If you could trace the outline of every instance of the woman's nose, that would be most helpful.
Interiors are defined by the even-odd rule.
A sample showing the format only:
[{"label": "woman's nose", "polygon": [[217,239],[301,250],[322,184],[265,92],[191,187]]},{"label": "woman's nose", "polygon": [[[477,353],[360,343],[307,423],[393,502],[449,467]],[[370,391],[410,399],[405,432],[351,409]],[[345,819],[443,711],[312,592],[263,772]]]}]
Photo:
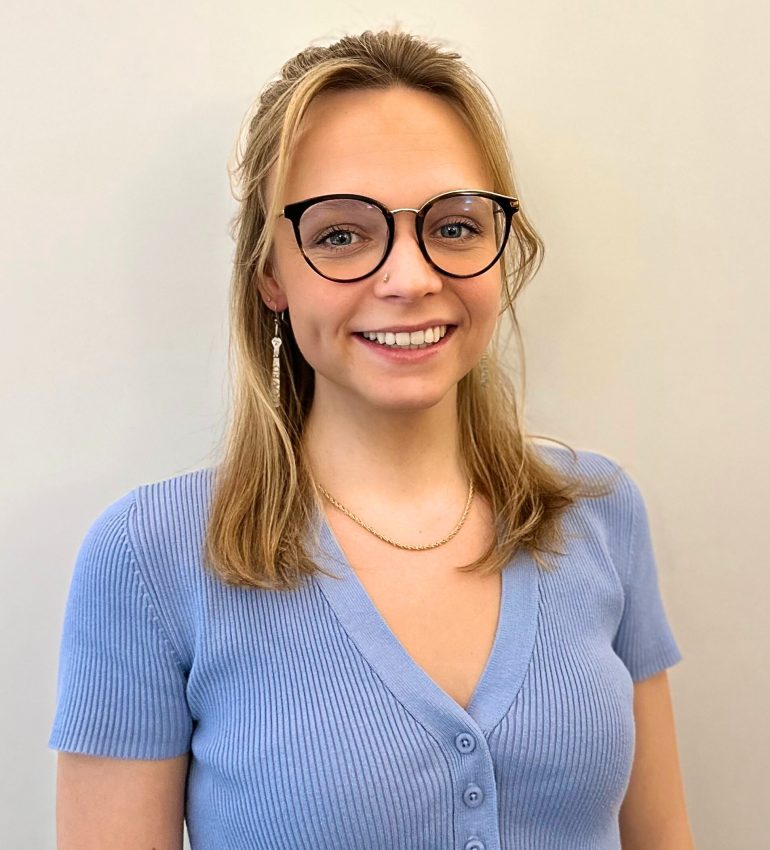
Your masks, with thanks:
[{"label": "woman's nose", "polygon": [[393,245],[385,263],[375,274],[374,293],[379,297],[397,296],[402,298],[413,299],[421,297],[428,293],[440,291],[443,285],[443,280],[439,272],[431,266],[421,252],[417,239],[413,213],[406,212],[396,216]]}]

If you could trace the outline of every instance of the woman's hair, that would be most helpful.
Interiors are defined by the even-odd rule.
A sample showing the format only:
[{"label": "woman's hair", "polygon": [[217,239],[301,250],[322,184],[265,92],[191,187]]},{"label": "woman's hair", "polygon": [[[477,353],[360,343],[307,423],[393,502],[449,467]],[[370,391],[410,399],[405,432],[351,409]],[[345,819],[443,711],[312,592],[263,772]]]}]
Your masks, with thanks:
[{"label": "woman's hair", "polygon": [[[277,410],[271,403],[273,312],[265,305],[258,289],[268,264],[285,179],[299,127],[312,99],[323,92],[404,86],[432,93],[448,101],[471,126],[494,181],[493,191],[517,197],[504,129],[490,93],[459,56],[441,44],[394,29],[344,37],[329,46],[308,47],[282,66],[279,77],[267,85],[245,117],[230,173],[239,206],[230,230],[236,244],[230,301],[232,409],[222,460],[216,465],[204,556],[213,572],[229,584],[288,590],[319,569],[306,550],[307,536],[321,501],[302,448],[303,427],[313,398],[314,371],[301,354],[288,321],[283,323],[281,358],[281,405]],[[605,495],[600,482],[567,475],[547,463],[525,431],[513,381],[501,367],[500,321],[487,353],[487,385],[481,385],[478,365],[458,382],[457,406],[462,460],[479,493],[488,500],[498,524],[498,538],[481,557],[460,569],[488,573],[500,571],[520,546],[528,549],[542,569],[553,568],[538,556],[563,542],[560,515],[580,497]],[[542,263],[544,245],[522,209],[514,216],[509,242],[502,259],[503,314],[508,311],[517,345],[519,369],[524,386],[524,352],[515,309],[515,298]],[[271,203],[267,191],[268,175],[275,171]]]}]

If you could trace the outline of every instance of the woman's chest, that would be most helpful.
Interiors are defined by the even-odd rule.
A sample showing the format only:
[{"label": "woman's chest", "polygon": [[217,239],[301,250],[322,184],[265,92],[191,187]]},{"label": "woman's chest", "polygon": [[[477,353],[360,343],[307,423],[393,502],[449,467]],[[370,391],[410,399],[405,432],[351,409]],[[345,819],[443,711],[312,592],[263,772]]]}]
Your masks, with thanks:
[{"label": "woman's chest", "polygon": [[443,690],[463,708],[467,708],[491,652],[495,639],[500,611],[502,582],[500,574],[489,576],[459,573],[449,570],[419,572],[390,565],[390,569],[356,570],[358,580],[390,630],[416,664]]},{"label": "woman's chest", "polygon": [[[540,577],[530,558],[522,557],[491,579],[446,570],[440,582],[427,561],[420,577],[409,577],[403,563],[380,564],[391,569],[351,569],[327,535],[320,563],[334,578],[318,577],[298,593],[237,590],[209,599],[198,655],[186,690],[196,717],[189,809],[202,846],[251,847],[448,847],[470,834],[467,816],[483,818],[472,829],[498,829],[508,840],[501,847],[537,846],[512,801],[524,792],[532,805],[541,805],[540,821],[565,816],[572,829],[579,814],[589,809],[613,825],[630,769],[633,747],[632,682],[610,645],[608,614],[602,601],[610,589],[600,584],[577,587],[562,576]],[[415,843],[412,823],[425,824],[434,812],[443,812],[432,838]],[[487,795],[478,808],[469,808],[463,797],[472,783]],[[380,831],[393,812],[408,812],[386,837]],[[594,835],[570,836],[577,846],[603,846]],[[204,822],[218,825],[221,835],[207,843]],[[428,682],[425,673],[452,699],[446,699]],[[469,714],[456,706],[472,697]],[[485,628],[487,644],[475,639]],[[576,611],[575,591],[583,589]]]},{"label": "woman's chest", "polygon": [[479,501],[459,535],[448,543],[433,549],[417,551],[403,550],[381,541],[342,518],[332,516],[329,521],[351,571],[392,635],[401,645],[414,663],[462,708],[467,708],[490,656],[497,632],[502,598],[502,574],[483,575],[477,571],[463,572],[458,567],[472,562],[482,555],[491,541],[494,531],[488,509]]}]

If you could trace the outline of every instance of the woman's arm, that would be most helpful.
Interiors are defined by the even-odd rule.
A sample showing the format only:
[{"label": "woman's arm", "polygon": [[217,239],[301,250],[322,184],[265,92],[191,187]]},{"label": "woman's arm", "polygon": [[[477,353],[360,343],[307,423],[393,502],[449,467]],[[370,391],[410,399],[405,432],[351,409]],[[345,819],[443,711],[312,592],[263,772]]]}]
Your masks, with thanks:
[{"label": "woman's arm", "polygon": [[130,760],[100,757],[60,752],[58,758],[57,781],[57,850],[183,850],[184,801],[189,752],[176,758],[160,760]]},{"label": "woman's arm", "polygon": [[629,784],[619,817],[622,850],[695,850],[687,814],[676,739],[674,716],[667,673],[664,671],[634,684],[634,712],[636,727],[636,748]]}]

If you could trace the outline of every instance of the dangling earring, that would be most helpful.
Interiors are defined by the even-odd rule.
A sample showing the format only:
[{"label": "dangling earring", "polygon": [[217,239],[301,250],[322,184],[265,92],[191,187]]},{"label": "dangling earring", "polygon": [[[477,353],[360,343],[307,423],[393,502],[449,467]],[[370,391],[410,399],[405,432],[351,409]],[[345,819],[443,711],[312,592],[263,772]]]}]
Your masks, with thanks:
[{"label": "dangling earring", "polygon": [[480,360],[480,382],[483,387],[486,387],[488,384],[488,368],[487,364],[488,360],[486,350],[482,356]]},{"label": "dangling earring", "polygon": [[280,407],[280,363],[279,352],[282,342],[280,334],[279,319],[283,321],[283,310],[280,315],[276,311],[274,314],[274,335],[271,341],[273,350],[272,373],[272,401],[275,408]]}]

